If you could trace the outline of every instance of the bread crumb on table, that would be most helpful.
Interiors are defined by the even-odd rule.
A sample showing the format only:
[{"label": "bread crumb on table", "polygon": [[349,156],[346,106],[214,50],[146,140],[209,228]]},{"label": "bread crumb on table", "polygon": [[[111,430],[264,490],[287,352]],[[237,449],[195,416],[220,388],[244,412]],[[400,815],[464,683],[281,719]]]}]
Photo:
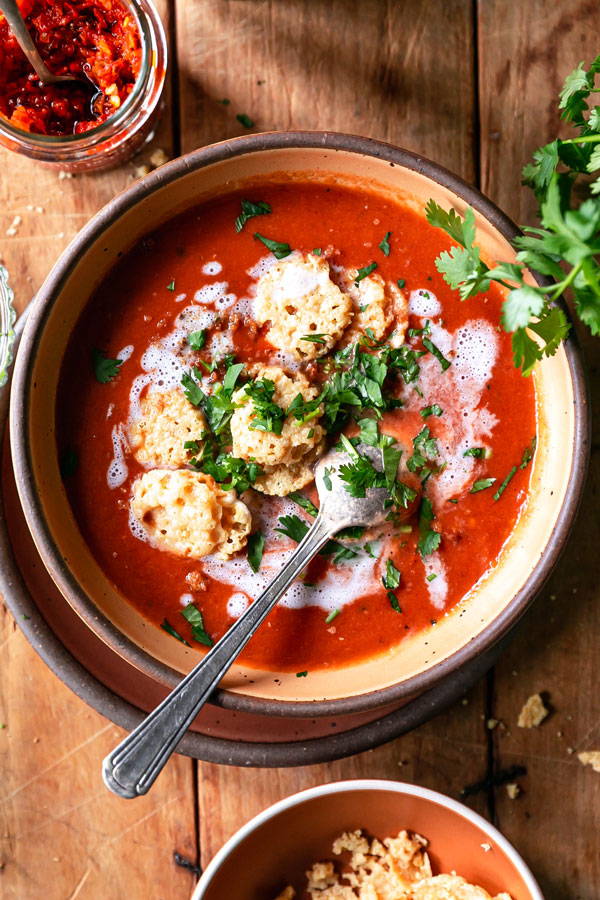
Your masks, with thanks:
[{"label": "bread crumb on table", "polygon": [[591,766],[594,771],[600,773],[600,750],[594,750],[592,751],[586,751],[578,754],[578,758],[583,765]]},{"label": "bread crumb on table", "polygon": [[545,705],[541,694],[537,693],[530,696],[522,708],[518,718],[518,727],[527,728],[538,727],[544,719],[548,716],[550,711]]},{"label": "bread crumb on table", "polygon": [[509,799],[514,800],[521,794],[521,790],[520,786],[516,783],[508,783],[506,786],[507,796],[508,794]]}]

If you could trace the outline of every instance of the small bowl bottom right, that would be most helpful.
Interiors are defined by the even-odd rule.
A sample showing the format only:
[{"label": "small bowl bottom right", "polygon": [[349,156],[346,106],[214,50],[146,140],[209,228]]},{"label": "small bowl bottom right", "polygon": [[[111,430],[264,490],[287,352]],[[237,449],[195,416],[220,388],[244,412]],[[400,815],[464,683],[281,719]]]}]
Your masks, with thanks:
[{"label": "small bowl bottom right", "polygon": [[513,900],[545,900],[528,867],[508,841],[487,821],[463,805],[439,793],[413,785],[381,780],[356,780],[323,785],[291,796],[263,811],[234,834],[209,864],[196,888],[192,900],[275,900],[286,885],[293,885],[300,899],[306,882],[305,873],[315,862],[332,859],[332,843],[342,832],[361,829],[370,837],[383,838],[396,835],[403,829],[420,834],[429,841],[428,852],[434,874],[456,872],[472,884],[482,886],[492,897],[505,891]]}]

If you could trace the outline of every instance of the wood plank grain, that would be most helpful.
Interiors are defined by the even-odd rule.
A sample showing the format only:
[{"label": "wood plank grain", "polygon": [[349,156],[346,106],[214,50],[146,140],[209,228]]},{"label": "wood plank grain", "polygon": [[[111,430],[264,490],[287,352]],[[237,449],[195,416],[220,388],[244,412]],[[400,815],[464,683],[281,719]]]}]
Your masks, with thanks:
[{"label": "wood plank grain", "polygon": [[[180,111],[182,150],[188,150],[205,143],[245,132],[235,116],[243,112],[251,117],[257,130],[284,129],[331,129],[364,134],[396,143],[433,157],[472,181],[475,174],[473,138],[473,61],[471,3],[455,0],[442,4],[412,0],[397,3],[374,0],[326,0],[274,2],[267,0],[203,0],[197,3],[177,3],[178,56],[180,64]],[[259,771],[200,764],[199,793],[202,861],[205,865],[226,838],[248,818],[280,797],[315,784],[352,777],[378,777],[413,780],[456,794],[465,783],[485,775],[487,754],[484,687],[480,685],[473,693],[469,703],[386,747],[337,763],[291,770]],[[478,796],[473,803],[483,811],[486,799]],[[444,43],[442,55],[434,49]]]},{"label": "wood plank grain", "polygon": [[[28,900],[43,896],[49,900],[96,900],[100,897],[155,898],[184,900],[190,896],[194,875],[173,863],[174,849],[195,861],[197,853],[193,762],[179,756],[172,761],[149,797],[129,803],[110,795],[101,781],[101,761],[124,733],[88,707],[57,680],[31,648],[4,607],[0,603],[0,645],[2,656],[0,691],[0,896]],[[58,173],[10,152],[0,152],[0,259],[8,268],[20,310],[26,306],[57,257],[78,229],[106,202],[133,181],[136,166],[150,155],[151,147],[146,147],[136,160],[110,172],[59,179]],[[152,146],[170,150],[173,134],[169,102]],[[14,237],[5,234],[15,216],[23,218]],[[159,7],[167,21],[168,0],[160,0]]]},{"label": "wood plank grain", "polygon": [[247,131],[236,119],[237,114],[249,114],[257,130],[326,129],[363,134],[392,142],[430,156],[469,179],[474,177],[473,126],[473,67],[471,3],[466,0],[400,0],[284,0],[199,0],[177,3],[177,22],[182,138],[183,151]]},{"label": "wood plank grain", "polygon": [[[597,836],[600,831],[600,777],[589,768],[584,770],[573,751],[600,749],[600,699],[597,680],[598,647],[600,639],[600,595],[597,556],[600,534],[597,508],[600,477],[599,437],[600,357],[599,343],[584,335],[591,379],[595,429],[590,476],[578,522],[559,566],[495,673],[495,716],[508,726],[494,732],[498,767],[524,762],[529,774],[522,781],[524,795],[511,802],[504,788],[497,792],[496,809],[499,826],[531,863],[548,900],[561,900],[565,897],[596,900],[600,878]],[[481,116],[481,167],[484,190],[519,222],[534,224],[536,205],[532,192],[520,187],[520,170],[535,148],[556,136],[558,123],[557,96],[564,77],[581,60],[590,61],[599,52],[600,8],[595,2],[549,4],[541,0],[518,5],[497,0],[482,0],[479,5]],[[547,690],[554,713],[537,729],[520,729],[515,725],[519,711],[529,694]]]},{"label": "wood plank grain", "polygon": [[[201,858],[203,867],[228,838],[244,823],[263,809],[286,796],[316,785],[357,778],[380,778],[416,783],[458,797],[465,784],[486,774],[487,733],[482,711],[484,707],[483,684],[479,684],[455,707],[414,732],[384,746],[352,757],[327,764],[287,769],[260,770],[218,766],[204,763],[199,764],[199,813]],[[470,801],[470,805],[485,815],[485,796],[479,795]]]},{"label": "wood plank grain", "polygon": [[96,900],[100,897],[126,897],[130,900],[145,900],[149,897],[167,900],[188,900],[194,876],[173,863],[174,850],[195,861],[196,852],[193,762],[183,757],[174,757],[149,796],[128,803],[110,794],[101,781],[101,760],[125,734],[83,703],[50,672],[19,631],[11,616],[0,606],[0,644],[2,655],[0,690],[0,893],[3,898],[62,900]]}]

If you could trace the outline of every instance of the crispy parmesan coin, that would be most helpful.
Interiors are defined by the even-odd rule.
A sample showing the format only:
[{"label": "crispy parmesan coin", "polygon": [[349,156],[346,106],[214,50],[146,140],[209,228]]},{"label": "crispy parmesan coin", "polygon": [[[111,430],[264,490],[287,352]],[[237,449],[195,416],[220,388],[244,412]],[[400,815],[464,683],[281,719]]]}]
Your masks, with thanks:
[{"label": "crispy parmesan coin", "polygon": [[377,340],[381,340],[393,328],[389,343],[396,348],[403,343],[408,325],[408,302],[403,292],[393,282],[385,282],[381,276],[376,273],[368,276],[356,283],[359,270],[349,269],[339,274],[335,279],[341,289],[352,298],[354,309],[354,316],[351,323],[342,336],[341,347],[354,343],[368,331]]},{"label": "crispy parmesan coin", "polygon": [[130,425],[128,436],[130,446],[137,461],[147,467],[179,467],[188,464],[190,454],[184,448],[184,442],[199,439],[207,427],[203,413],[188,401],[182,391],[175,389],[164,391],[155,391],[145,394],[140,403],[141,417]]},{"label": "crispy parmesan coin", "polygon": [[133,515],[143,528],[150,542],[157,548],[182,557],[199,559],[213,553],[222,558],[228,558],[245,546],[251,527],[251,515],[245,504],[237,499],[234,491],[223,491],[210,475],[189,470],[167,470],[155,469],[140,476],[133,484],[130,506]]},{"label": "crispy parmesan coin", "polygon": [[[313,478],[311,466],[323,449],[324,430],[319,423],[320,413],[304,424],[290,415],[285,418],[280,435],[251,428],[256,417],[252,400],[243,387],[234,394],[234,402],[241,405],[235,410],[231,420],[232,446],[233,455],[249,461],[256,461],[265,473],[257,479],[253,486],[261,492],[272,495],[284,496],[307,485]],[[287,375],[279,366],[254,367],[253,372],[254,378],[267,380],[276,385],[272,401],[283,409],[287,409],[299,393],[307,401],[314,399],[318,392],[301,373]]]},{"label": "crispy parmesan coin", "polygon": [[295,252],[273,266],[258,279],[255,306],[255,318],[259,324],[268,324],[268,339],[275,347],[294,354],[296,358],[306,360],[314,359],[323,355],[333,348],[350,322],[354,313],[353,300],[331,281],[329,265],[325,259],[314,255]]}]

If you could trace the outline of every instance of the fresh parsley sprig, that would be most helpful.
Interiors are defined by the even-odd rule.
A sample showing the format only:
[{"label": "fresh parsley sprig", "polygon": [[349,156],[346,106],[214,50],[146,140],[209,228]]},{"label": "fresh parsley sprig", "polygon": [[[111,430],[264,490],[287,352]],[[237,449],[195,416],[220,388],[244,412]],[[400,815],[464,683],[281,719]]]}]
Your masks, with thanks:
[{"label": "fresh parsley sprig", "polygon": [[[589,106],[589,97],[600,90],[596,85],[600,64],[599,55],[586,70],[581,62],[567,77],[560,95],[559,106],[563,118],[580,131],[575,137],[553,140],[534,153],[532,162],[523,168],[523,182],[534,190],[540,205],[541,228],[528,226],[514,242],[517,253],[517,263],[500,263],[491,268],[481,260],[479,248],[475,244],[475,216],[469,208],[462,217],[453,209],[446,211],[431,199],[427,205],[426,214],[429,223],[445,231],[457,245],[439,255],[436,266],[450,287],[457,290],[463,300],[487,291],[494,281],[510,291],[503,305],[502,327],[511,334],[515,364],[528,375],[538,360],[554,354],[571,329],[565,315],[555,303],[568,292],[572,295],[576,312],[594,335],[600,334],[600,105]],[[551,284],[531,285],[524,280],[528,269],[554,280]],[[586,198],[578,200],[583,190]],[[573,189],[577,180],[577,195]]]}]

